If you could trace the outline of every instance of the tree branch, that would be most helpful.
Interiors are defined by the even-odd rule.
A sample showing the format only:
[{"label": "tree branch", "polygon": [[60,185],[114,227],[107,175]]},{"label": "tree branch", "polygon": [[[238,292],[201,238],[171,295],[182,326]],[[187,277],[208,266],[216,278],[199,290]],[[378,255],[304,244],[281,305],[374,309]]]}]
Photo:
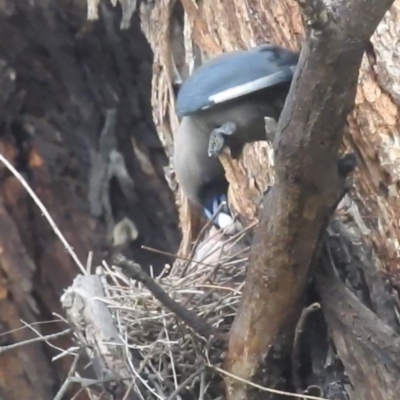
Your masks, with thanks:
[{"label": "tree branch", "polygon": [[[126,392],[129,382],[132,378],[126,357],[130,357],[133,365],[139,367],[140,360],[124,349],[124,344],[114,323],[106,303],[100,300],[105,297],[100,275],[78,275],[72,284],[61,297],[61,303],[66,312],[68,320],[73,328],[81,346],[85,348],[96,374],[98,381],[104,381],[106,390],[114,394]],[[125,398],[136,400],[138,396],[132,392]]]},{"label": "tree branch", "polygon": [[340,280],[333,264],[332,256],[330,258],[326,251],[321,268],[316,275],[317,287],[321,297],[321,304],[339,355],[345,367],[354,391],[351,398],[355,400],[393,400],[398,399],[400,360],[400,336],[390,327],[381,320],[370,310],[360,302]]},{"label": "tree branch", "polygon": [[[323,232],[345,188],[345,179],[337,172],[338,151],[347,117],[354,104],[359,68],[367,41],[393,1],[371,0],[366,7],[364,0],[331,1],[336,18],[330,19],[321,10],[311,19],[313,7],[304,16],[312,20],[311,29],[321,29],[323,34],[309,35],[302,49],[299,62],[285,106],[278,124],[278,130],[274,141],[276,176],[276,183],[264,200],[262,217],[255,237],[241,304],[231,330],[229,348],[225,364],[226,370],[244,379],[250,379],[255,376],[276,342],[278,333],[288,321],[301,300],[307,280],[310,265]],[[247,385],[227,379],[227,398],[237,400],[250,398]],[[287,344],[293,334],[296,321],[291,321],[288,332],[279,339]],[[304,0],[303,4],[307,6],[318,3]]]},{"label": "tree branch", "polygon": [[67,329],[53,334],[50,334],[45,336],[41,336],[26,340],[21,342],[15,343],[10,345],[0,346],[0,354],[10,350],[13,350],[22,346],[28,345],[33,343],[46,341],[70,334],[72,331],[71,329]]}]

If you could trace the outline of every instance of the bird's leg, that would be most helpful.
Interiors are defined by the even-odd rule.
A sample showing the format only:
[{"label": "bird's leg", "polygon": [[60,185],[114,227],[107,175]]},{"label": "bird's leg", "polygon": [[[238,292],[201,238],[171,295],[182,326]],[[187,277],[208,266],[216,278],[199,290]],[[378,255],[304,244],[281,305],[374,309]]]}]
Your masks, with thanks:
[{"label": "bird's leg", "polygon": [[229,136],[233,134],[237,129],[237,124],[234,122],[227,122],[220,126],[221,127],[216,128],[211,132],[209,140],[208,153],[209,157],[217,157],[221,152],[225,144],[225,136]]}]

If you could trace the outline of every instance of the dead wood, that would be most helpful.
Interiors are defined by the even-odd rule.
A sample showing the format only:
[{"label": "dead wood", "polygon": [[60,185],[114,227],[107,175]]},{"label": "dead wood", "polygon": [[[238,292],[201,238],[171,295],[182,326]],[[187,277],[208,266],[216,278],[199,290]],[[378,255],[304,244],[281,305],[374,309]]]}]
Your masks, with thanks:
[{"label": "dead wood", "polygon": [[[78,275],[72,284],[61,298],[62,305],[65,310],[67,317],[77,336],[79,343],[88,354],[99,383],[103,383],[105,388],[118,399],[122,399],[126,394],[128,399],[137,399],[128,389],[132,379],[131,372],[125,360],[130,355],[124,355],[124,346],[106,303],[104,291],[100,275]],[[139,360],[131,359],[134,364],[139,365]]]}]

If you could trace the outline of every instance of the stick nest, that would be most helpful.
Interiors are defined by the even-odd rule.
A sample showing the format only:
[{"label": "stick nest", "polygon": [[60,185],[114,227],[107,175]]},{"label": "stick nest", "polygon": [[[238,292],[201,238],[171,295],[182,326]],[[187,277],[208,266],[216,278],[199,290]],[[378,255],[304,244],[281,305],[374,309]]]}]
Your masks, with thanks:
[{"label": "stick nest", "polygon": [[[200,337],[161,305],[144,285],[129,279],[119,270],[111,269],[106,266],[103,271],[107,279],[105,285],[106,298],[117,328],[124,343],[126,362],[136,379],[135,390],[144,399],[200,398],[205,399],[216,399],[221,393],[221,377],[210,368],[204,369],[203,365],[216,365],[222,358],[221,349]],[[155,280],[170,297],[205,320],[219,331],[228,333],[237,310],[245,277],[249,248],[241,243],[241,237],[234,237],[222,242],[218,237],[212,237],[200,244],[190,261],[183,262],[178,260],[171,269],[167,267]]]}]

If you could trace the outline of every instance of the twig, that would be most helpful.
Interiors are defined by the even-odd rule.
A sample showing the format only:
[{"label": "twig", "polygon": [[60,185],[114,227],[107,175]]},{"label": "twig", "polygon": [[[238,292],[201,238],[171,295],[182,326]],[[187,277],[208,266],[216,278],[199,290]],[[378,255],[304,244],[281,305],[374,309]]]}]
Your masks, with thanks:
[{"label": "twig", "polygon": [[80,261],[67,241],[61,232],[45,207],[41,201],[34,192],[29,185],[22,176],[6,158],[0,153],[0,159],[5,165],[12,173],[22,185],[37,205],[41,211],[48,221],[50,225],[63,244],[66,249],[77,265],[80,269],[83,274],[86,274],[86,269]]},{"label": "twig", "polygon": [[262,391],[281,395],[300,399],[315,400],[329,400],[321,397],[312,396],[304,394],[298,394],[265,387],[262,386],[247,380],[239,377],[224,370],[218,367],[211,365],[207,365],[211,368],[218,372],[231,378],[246,384],[255,388]]},{"label": "twig", "polygon": [[66,350],[53,357],[52,357],[51,361],[53,362],[58,360],[68,355],[74,355],[78,354],[75,352],[79,351],[80,347],[78,346],[72,346]]},{"label": "twig", "polygon": [[60,389],[56,395],[53,400],[61,400],[68,389],[69,386],[71,382],[70,378],[71,378],[74,373],[75,373],[78,361],[80,357],[81,353],[77,354],[79,355],[76,355],[70,368],[68,375]]},{"label": "twig", "polygon": [[60,320],[44,321],[40,321],[31,323],[30,326],[25,325],[21,327],[17,328],[4,332],[0,333],[0,337],[14,333],[28,328],[31,326],[34,326],[47,324],[63,322],[66,322],[61,319]]},{"label": "twig", "polygon": [[133,379],[132,381],[128,387],[122,399],[123,400],[127,400],[129,397],[131,392],[135,385],[135,381]]},{"label": "twig", "polygon": [[309,315],[315,311],[319,310],[321,307],[319,303],[313,303],[307,307],[302,310],[301,314],[296,326],[291,360],[292,368],[292,375],[293,383],[295,388],[298,393],[302,392],[302,388],[301,379],[299,373],[299,369],[301,365],[300,357],[301,359],[300,343],[306,322]]},{"label": "twig", "polygon": [[21,323],[25,325],[28,329],[32,330],[38,337],[46,342],[46,344],[55,349],[59,351],[64,352],[64,349],[61,348],[55,345],[54,345],[45,339],[43,339],[43,336],[40,331],[35,328],[30,324],[26,322],[23,320],[21,320]]},{"label": "twig", "polygon": [[[175,388],[178,389],[177,377],[176,372],[175,364],[173,354],[170,346],[168,351],[169,353],[169,354],[172,372],[174,380]],[[167,341],[170,342],[170,340],[167,327],[166,319],[164,317],[163,319],[163,324],[165,328],[164,330],[165,332],[165,336]]]},{"label": "twig", "polygon": [[42,336],[30,339],[10,345],[0,347],[0,354],[10,350],[37,342],[45,341],[56,338],[61,336],[65,336],[73,331],[70,329],[66,329],[66,330],[56,333],[44,336]]},{"label": "twig", "polygon": [[185,387],[199,375],[205,370],[206,365],[204,365],[202,366],[183,381],[176,389],[167,399],[168,400],[174,400]]},{"label": "twig", "polygon": [[90,274],[92,266],[93,256],[93,251],[90,251],[88,255],[88,256],[86,264],[86,268],[87,274]]},{"label": "twig", "polygon": [[[206,252],[201,260],[194,260],[195,252],[198,247],[200,243],[201,232],[199,234],[188,258],[179,257],[175,256],[174,257],[187,261],[186,265],[181,269],[179,276],[184,278],[191,263],[196,263],[202,265],[214,267],[218,267],[220,264],[219,260],[216,264],[205,263],[203,260],[206,258],[210,257],[217,251],[223,251],[225,246],[233,242],[233,246],[236,243],[235,240],[237,241],[243,237],[245,233],[256,225],[256,223],[251,223],[250,225],[238,232],[233,235],[231,235],[221,247],[216,246],[215,248],[210,251]],[[206,241],[202,243],[205,245],[210,241],[217,236],[221,234],[221,231],[216,231],[212,236],[208,237]]]},{"label": "twig", "polygon": [[[252,223],[235,234],[230,236],[222,245],[219,249],[219,247],[214,248],[210,253],[210,251],[205,254],[203,258],[203,259],[209,257],[217,251],[221,250],[221,253],[224,249],[225,251],[225,246],[231,245],[230,249],[236,245],[243,237],[247,231],[253,228],[257,223],[258,222],[254,222]],[[215,236],[212,237],[208,239],[211,239]],[[245,248],[248,249],[248,247]]]},{"label": "twig", "polygon": [[[252,228],[257,224],[252,222],[250,225],[235,234],[230,236],[221,247],[216,246],[212,249],[205,253],[203,257],[200,261],[193,260],[192,258],[195,254],[195,247],[193,247],[192,251],[187,264],[182,270],[180,274],[181,277],[185,276],[186,273],[189,267],[190,263],[194,262],[195,263],[201,263],[204,265],[215,267],[219,267],[221,265],[220,258],[222,253],[227,245],[231,244],[231,248],[241,239],[242,239],[246,232]],[[218,260],[215,264],[208,264],[201,261],[212,256],[212,255],[218,251],[222,252]],[[220,234],[220,231],[217,231],[215,234],[208,238],[203,244],[206,244],[216,236]]]},{"label": "twig", "polygon": [[206,263],[199,261],[193,260],[189,258],[179,256],[175,255],[175,254],[160,250],[151,247],[145,246],[144,245],[140,247],[144,250],[155,253],[173,257],[177,259],[179,259],[183,261],[191,262],[199,264],[206,266],[215,267],[213,266],[215,265]]},{"label": "twig", "polygon": [[187,309],[175,301],[148,275],[143,271],[140,265],[128,260],[123,256],[119,254],[114,259],[115,265],[121,267],[129,278],[139,281],[147,288],[160,303],[173,313],[190,327],[201,336],[209,339],[212,335],[219,336],[217,331],[204,320],[191,311]]},{"label": "twig", "polygon": [[85,388],[96,385],[102,385],[106,383],[118,381],[124,381],[132,379],[130,378],[109,378],[101,380],[95,379],[85,378],[78,376],[71,376],[69,377],[70,383],[77,383],[79,384]]},{"label": "twig", "polygon": [[70,378],[69,376],[70,383],[75,383],[79,384],[84,388],[86,388],[95,385],[102,384],[116,380],[114,379],[107,379],[100,381],[97,379],[84,378],[77,376],[71,376]]},{"label": "twig", "polygon": [[206,389],[205,384],[205,371],[203,370],[201,374],[200,382],[199,395],[199,399],[197,400],[203,400],[204,398],[204,394]]},{"label": "twig", "polygon": [[200,231],[193,245],[191,252],[189,256],[189,259],[193,258],[193,257],[198,246],[205,233],[210,226],[214,223],[216,218],[218,215],[224,204],[225,203],[221,203],[218,207],[217,210],[212,217],[212,218],[207,221],[207,222]]}]

